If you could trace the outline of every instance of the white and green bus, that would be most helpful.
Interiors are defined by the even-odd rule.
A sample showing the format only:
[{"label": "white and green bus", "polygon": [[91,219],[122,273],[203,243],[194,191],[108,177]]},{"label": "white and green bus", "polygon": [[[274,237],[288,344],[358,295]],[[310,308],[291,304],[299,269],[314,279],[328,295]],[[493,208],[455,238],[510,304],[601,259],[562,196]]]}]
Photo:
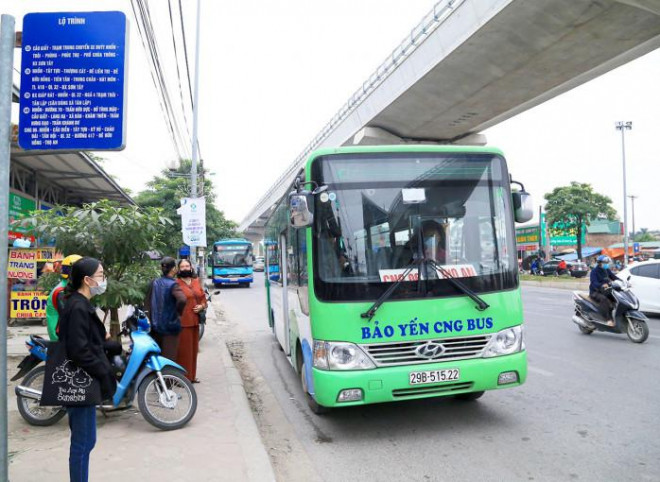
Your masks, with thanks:
[{"label": "white and green bus", "polygon": [[290,189],[272,212],[265,226],[265,243],[270,249],[265,272],[279,275],[266,277],[269,324],[300,378],[309,406],[316,414],[337,407],[439,396],[476,399],[487,390],[519,386],[525,381],[527,368],[513,221],[524,222],[532,217],[531,198],[523,189],[513,192],[505,160],[500,150],[483,147],[405,145],[322,149],[312,153]]}]

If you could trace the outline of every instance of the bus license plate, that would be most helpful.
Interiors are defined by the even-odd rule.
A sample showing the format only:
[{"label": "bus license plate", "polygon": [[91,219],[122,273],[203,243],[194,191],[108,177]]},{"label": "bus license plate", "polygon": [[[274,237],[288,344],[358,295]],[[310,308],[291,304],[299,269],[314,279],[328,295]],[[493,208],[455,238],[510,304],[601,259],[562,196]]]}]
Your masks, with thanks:
[{"label": "bus license plate", "polygon": [[459,369],[455,368],[453,369],[449,369],[426,371],[411,372],[409,375],[409,381],[410,385],[414,385],[456,381],[460,379],[460,373]]}]

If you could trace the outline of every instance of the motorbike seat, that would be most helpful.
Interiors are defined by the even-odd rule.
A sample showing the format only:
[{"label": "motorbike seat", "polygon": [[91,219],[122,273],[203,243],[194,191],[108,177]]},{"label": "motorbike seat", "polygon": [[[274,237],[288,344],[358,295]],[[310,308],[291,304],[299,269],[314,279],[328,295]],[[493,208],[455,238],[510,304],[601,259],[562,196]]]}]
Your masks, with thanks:
[{"label": "motorbike seat", "polygon": [[39,346],[45,349],[49,349],[47,348],[55,342],[48,340],[47,340],[42,337],[38,335],[30,335],[30,339],[34,344]]},{"label": "motorbike seat", "polygon": [[598,303],[590,297],[588,292],[580,292],[574,291],[574,295],[584,301],[591,310],[597,313],[601,312],[600,311],[598,307]]},{"label": "motorbike seat", "polygon": [[585,292],[579,292],[578,295],[583,299],[586,301],[593,303],[595,303],[595,302],[591,297],[590,299],[589,293]]}]

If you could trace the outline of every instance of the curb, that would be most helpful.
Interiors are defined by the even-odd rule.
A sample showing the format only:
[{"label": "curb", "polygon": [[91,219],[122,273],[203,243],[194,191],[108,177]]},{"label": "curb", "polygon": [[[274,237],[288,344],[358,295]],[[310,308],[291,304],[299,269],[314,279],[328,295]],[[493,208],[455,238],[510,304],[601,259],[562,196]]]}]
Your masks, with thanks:
[{"label": "curb", "polygon": [[[230,397],[232,403],[236,410],[236,417],[235,424],[238,440],[245,458],[248,480],[258,482],[276,480],[269,457],[264,446],[246,395],[242,379],[238,370],[234,364],[228,348],[223,339],[220,339],[221,348],[220,353],[222,363],[225,369]],[[211,304],[209,311],[213,314],[209,317],[212,321],[216,320],[215,310]]]}]

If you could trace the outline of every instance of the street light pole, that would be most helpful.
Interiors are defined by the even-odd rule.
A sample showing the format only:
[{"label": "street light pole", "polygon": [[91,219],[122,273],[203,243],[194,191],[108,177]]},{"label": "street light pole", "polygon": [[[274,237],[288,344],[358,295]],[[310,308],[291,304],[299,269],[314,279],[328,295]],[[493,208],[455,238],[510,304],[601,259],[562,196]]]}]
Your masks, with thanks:
[{"label": "street light pole", "polygon": [[631,195],[627,196],[631,199],[632,211],[632,232],[633,242],[635,239],[635,235],[636,231],[635,224],[635,212],[634,203],[635,199],[639,196],[634,195]]},{"label": "street light pole", "polygon": [[[10,165],[10,138],[13,64],[15,37],[15,18],[9,15],[2,14],[0,18],[0,238],[5,244],[8,237]],[[8,448],[7,373],[7,325],[8,313],[7,284],[8,251],[5,246],[0,252],[0,308],[0,480],[4,481],[8,480],[9,453]]]},{"label": "street light pole", "polygon": [[625,142],[625,130],[632,130],[632,121],[617,121],[615,124],[616,129],[621,131],[622,156],[623,166],[623,191],[624,235],[624,267],[628,266],[628,252],[629,247],[628,236],[627,211],[627,197],[626,174]]}]

